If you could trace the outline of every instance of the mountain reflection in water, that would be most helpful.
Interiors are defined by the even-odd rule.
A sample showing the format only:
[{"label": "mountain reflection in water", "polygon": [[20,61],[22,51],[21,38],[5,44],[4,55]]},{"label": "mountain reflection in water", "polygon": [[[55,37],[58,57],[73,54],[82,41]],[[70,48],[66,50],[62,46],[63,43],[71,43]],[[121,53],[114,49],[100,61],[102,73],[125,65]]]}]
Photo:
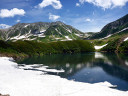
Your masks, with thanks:
[{"label": "mountain reflection in water", "polygon": [[25,59],[21,61],[17,61],[18,64],[44,64],[45,66],[49,66],[49,68],[61,70],[59,69],[62,69],[66,71],[62,73],[49,72],[46,74],[58,75],[64,78],[66,78],[70,80],[73,80],[81,82],[95,83],[107,81],[114,85],[117,85],[117,89],[124,90],[128,90],[128,55],[123,54],[107,53],[101,53],[97,52],[95,53],[75,54],[64,54],[48,55],[37,57],[25,58]]}]

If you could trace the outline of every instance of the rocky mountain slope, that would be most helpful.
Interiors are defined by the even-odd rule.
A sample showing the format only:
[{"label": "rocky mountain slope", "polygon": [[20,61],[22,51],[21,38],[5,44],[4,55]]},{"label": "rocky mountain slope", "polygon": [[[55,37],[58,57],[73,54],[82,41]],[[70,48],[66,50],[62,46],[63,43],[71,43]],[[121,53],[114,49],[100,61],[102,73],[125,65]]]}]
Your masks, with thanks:
[{"label": "rocky mountain slope", "polygon": [[124,32],[124,34],[128,33],[128,14],[123,17],[117,20],[106,25],[100,32],[95,34],[88,38],[91,39],[102,39],[107,38],[113,35]]},{"label": "rocky mountain slope", "polygon": [[32,40],[48,42],[53,41],[59,41],[74,40],[83,38],[83,37],[85,34],[76,29],[69,25],[67,25],[59,21],[55,22],[49,23],[47,22],[28,23],[19,23],[7,29],[0,29],[0,39],[3,40],[10,40],[14,41],[19,40]]}]

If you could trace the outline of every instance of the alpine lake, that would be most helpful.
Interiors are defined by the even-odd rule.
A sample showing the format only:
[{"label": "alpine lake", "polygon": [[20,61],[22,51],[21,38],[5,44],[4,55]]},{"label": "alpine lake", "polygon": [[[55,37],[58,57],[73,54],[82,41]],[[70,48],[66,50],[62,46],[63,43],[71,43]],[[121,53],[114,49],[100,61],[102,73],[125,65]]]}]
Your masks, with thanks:
[{"label": "alpine lake", "polygon": [[[112,85],[116,85],[115,89],[126,91],[128,91],[128,54],[123,54],[107,53],[94,52],[90,53],[86,53],[70,54],[60,54],[50,55],[38,56],[26,58],[22,60],[18,61],[16,61],[19,65],[20,66],[23,64],[29,65],[36,64],[43,64],[43,66],[50,66],[47,68],[51,69],[55,69],[59,70],[63,69],[65,71],[63,72],[48,72],[45,74],[56,75],[57,75],[63,78],[67,78],[69,80],[73,80],[78,82],[95,83],[104,82],[106,81],[112,84]],[[35,71],[39,71],[37,70],[31,69],[31,70]]]}]

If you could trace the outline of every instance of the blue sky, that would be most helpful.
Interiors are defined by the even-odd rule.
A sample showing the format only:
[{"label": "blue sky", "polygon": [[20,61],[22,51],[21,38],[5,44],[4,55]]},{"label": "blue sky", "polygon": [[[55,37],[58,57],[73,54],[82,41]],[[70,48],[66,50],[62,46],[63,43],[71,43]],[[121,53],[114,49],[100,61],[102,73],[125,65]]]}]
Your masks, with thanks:
[{"label": "blue sky", "polygon": [[43,22],[48,22],[61,21],[78,29],[83,32],[97,32],[101,30],[106,24],[111,22],[127,14],[128,14],[128,0],[0,0],[0,24],[4,24],[12,26],[13,25],[19,22],[24,23]]}]

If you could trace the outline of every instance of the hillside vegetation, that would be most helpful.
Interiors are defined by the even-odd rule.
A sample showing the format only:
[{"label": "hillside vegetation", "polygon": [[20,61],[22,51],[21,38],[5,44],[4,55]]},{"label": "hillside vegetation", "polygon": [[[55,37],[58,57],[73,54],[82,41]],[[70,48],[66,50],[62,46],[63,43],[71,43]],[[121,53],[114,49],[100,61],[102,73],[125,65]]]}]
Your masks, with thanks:
[{"label": "hillside vegetation", "polygon": [[88,40],[90,41],[96,46],[101,46],[106,44],[106,46],[99,50],[98,51],[113,52],[128,52],[127,50],[128,48],[127,40],[125,43],[124,41],[128,36],[128,14],[123,17],[115,21],[108,24],[98,33],[96,33],[86,39],[90,39]]},{"label": "hillside vegetation", "polygon": [[34,55],[39,55],[52,54],[67,53],[72,53],[87,52],[91,52],[95,51],[93,44],[90,43],[90,42],[83,40],[76,40],[72,41],[62,41],[47,43],[40,42],[28,41],[22,41],[10,42],[0,41],[0,52],[3,53],[24,54],[31,56]]}]

